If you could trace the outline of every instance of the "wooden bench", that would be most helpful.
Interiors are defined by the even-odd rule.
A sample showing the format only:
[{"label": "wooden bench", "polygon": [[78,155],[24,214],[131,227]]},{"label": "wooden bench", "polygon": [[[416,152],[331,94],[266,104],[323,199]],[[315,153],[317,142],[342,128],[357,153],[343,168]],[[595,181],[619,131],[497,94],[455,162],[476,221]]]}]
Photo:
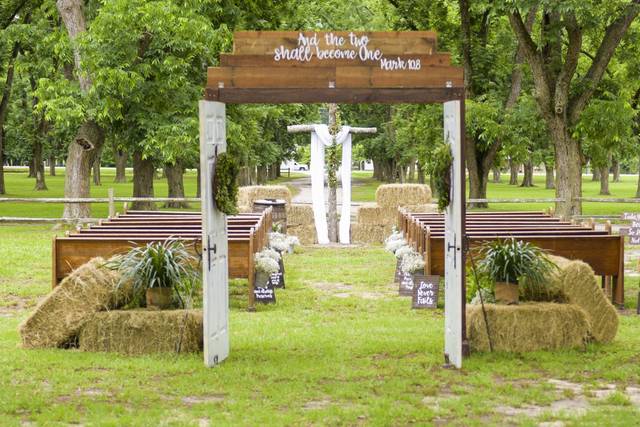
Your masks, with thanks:
[{"label": "wooden bench", "polygon": [[[202,233],[200,213],[187,214],[180,212],[164,212],[130,211],[118,217],[100,221],[98,225],[93,225],[85,229],[79,229],[62,237],[54,236],[52,247],[52,286],[54,287],[76,268],[95,257],[109,258],[116,254],[126,252],[135,246],[140,246],[170,238],[180,239],[193,254],[200,257]],[[272,210],[268,209],[263,212],[245,214],[227,217],[228,245],[228,266],[230,278],[247,278],[249,283],[249,309],[253,309],[255,305],[253,289],[254,285],[255,253],[265,248],[268,242],[268,235],[272,226]]]},{"label": "wooden bench", "polygon": [[[592,226],[584,226],[562,221],[547,214],[536,212],[486,212],[481,213],[469,212],[466,217],[465,223],[467,243],[473,252],[484,242],[509,237],[529,242],[548,251],[552,254],[570,259],[581,260],[590,265],[596,274],[603,278],[603,287],[614,303],[621,307],[624,303],[624,236],[612,235],[610,231],[595,231]],[[444,275],[445,263],[445,231],[443,215],[430,213],[424,214],[416,214],[399,211],[398,225],[409,244],[425,256],[425,274]]]}]

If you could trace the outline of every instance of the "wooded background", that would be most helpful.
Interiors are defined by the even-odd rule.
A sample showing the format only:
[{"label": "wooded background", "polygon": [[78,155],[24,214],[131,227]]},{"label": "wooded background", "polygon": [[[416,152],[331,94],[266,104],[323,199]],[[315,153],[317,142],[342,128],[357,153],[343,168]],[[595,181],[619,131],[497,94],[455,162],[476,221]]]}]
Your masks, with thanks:
[{"label": "wooded background", "polygon": [[[116,181],[125,180],[124,167],[134,167],[134,196],[154,196],[153,175],[161,169],[167,178],[170,198],[184,196],[183,170],[198,167],[197,100],[202,99],[209,66],[225,65],[223,52],[232,52],[233,30],[435,30],[438,34],[438,51],[451,52],[451,63],[464,67],[467,90],[466,148],[470,198],[485,198],[488,179],[502,179],[500,171],[508,171],[512,185],[531,186],[534,166],[542,166],[547,174],[546,186],[556,188],[556,196],[567,201],[559,204],[559,214],[580,214],[581,176],[587,166],[601,185],[601,194],[608,194],[608,179],[617,179],[620,173],[639,173],[638,114],[640,95],[640,30],[636,18],[640,10],[640,0],[498,0],[429,0],[278,1],[60,0],[3,0],[0,9],[0,195],[5,193],[3,165],[28,165],[37,190],[46,190],[46,176],[56,171],[44,165],[66,164],[66,197],[87,197],[90,185],[100,185],[99,165],[117,167]],[[380,129],[378,135],[355,140],[354,160],[373,159],[375,178],[388,182],[429,182],[430,155],[442,141],[442,107],[438,105],[341,105],[342,123]],[[308,160],[308,136],[287,134],[286,125],[326,120],[326,105],[236,105],[228,107],[228,150],[242,165],[240,184],[262,183],[277,176],[282,159]],[[65,217],[88,217],[89,205],[68,205]],[[518,182],[517,170],[524,169],[524,179]]]}]

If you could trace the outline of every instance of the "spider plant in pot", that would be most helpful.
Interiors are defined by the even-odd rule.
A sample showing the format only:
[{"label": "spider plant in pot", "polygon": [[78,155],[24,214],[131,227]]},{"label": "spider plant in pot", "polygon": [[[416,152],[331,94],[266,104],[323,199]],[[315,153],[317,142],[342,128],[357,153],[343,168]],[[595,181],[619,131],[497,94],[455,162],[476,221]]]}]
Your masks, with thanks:
[{"label": "spider plant in pot", "polygon": [[255,267],[256,273],[255,282],[257,287],[266,287],[269,282],[271,275],[280,271],[280,264],[279,264],[281,257],[277,251],[272,249],[265,249],[262,251],[255,254]]},{"label": "spider plant in pot", "polygon": [[134,299],[140,301],[144,298],[148,307],[163,309],[171,308],[175,297],[181,307],[185,308],[185,298],[190,296],[182,294],[193,289],[193,284],[199,282],[199,272],[197,268],[198,261],[196,257],[190,254],[182,242],[170,238],[164,241],[148,243],[147,245],[133,248],[128,252],[110,263],[110,267],[119,270],[122,275],[118,285],[121,286],[126,283],[132,283]]},{"label": "spider plant in pot", "polygon": [[548,275],[556,268],[555,264],[546,256],[546,252],[530,243],[516,240],[512,238],[487,242],[480,248],[482,258],[478,265],[479,271],[487,276],[495,282],[495,294],[496,302],[507,304],[517,304],[519,300],[519,289],[518,285],[522,280],[526,280],[528,284],[543,284]]}]

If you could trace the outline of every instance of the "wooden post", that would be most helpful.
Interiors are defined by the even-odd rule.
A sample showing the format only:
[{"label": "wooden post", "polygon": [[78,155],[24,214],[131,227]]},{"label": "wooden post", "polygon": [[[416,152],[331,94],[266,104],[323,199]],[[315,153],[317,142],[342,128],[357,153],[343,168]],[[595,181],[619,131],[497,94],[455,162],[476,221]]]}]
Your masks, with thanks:
[{"label": "wooden post", "polygon": [[109,198],[108,207],[108,218],[114,218],[116,215],[116,211],[114,197],[115,199],[115,193],[114,188],[109,188],[108,191],[108,200]]}]

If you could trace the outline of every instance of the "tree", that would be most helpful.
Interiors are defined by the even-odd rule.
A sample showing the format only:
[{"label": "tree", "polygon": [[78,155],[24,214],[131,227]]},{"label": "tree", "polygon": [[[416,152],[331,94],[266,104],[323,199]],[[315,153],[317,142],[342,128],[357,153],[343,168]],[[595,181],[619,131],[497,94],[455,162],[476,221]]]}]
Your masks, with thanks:
[{"label": "tree", "polygon": [[[625,33],[640,11],[640,0],[626,1],[619,0],[604,2],[594,1],[574,2],[546,1],[541,4],[540,36],[534,39],[531,30],[527,28],[521,13],[530,9],[531,2],[523,0],[510,0],[505,2],[510,23],[530,67],[535,88],[535,97],[542,116],[547,124],[555,148],[556,172],[556,197],[565,200],[556,204],[556,212],[565,217],[581,214],[581,192],[582,154],[579,141],[572,136],[572,129],[577,123],[597,88],[616,49]],[[586,71],[578,73],[584,37],[589,39],[596,52],[589,61],[589,65],[583,64]]]}]

